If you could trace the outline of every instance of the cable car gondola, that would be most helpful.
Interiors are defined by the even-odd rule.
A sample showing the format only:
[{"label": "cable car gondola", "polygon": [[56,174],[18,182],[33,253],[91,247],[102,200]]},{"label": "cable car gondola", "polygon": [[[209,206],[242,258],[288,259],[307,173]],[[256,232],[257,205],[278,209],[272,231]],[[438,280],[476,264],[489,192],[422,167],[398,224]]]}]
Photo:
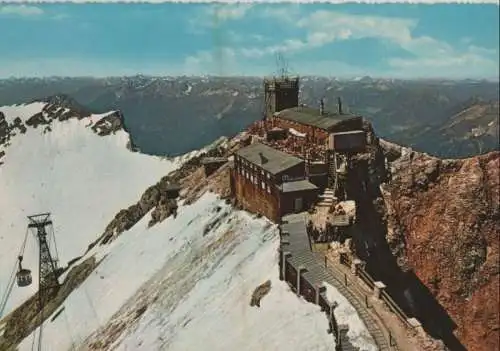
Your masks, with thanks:
[{"label": "cable car gondola", "polygon": [[32,277],[31,272],[29,269],[23,269],[21,264],[24,257],[20,256],[18,257],[19,263],[19,268],[17,274],[16,273],[17,283],[18,287],[25,287],[31,285],[32,281]]}]

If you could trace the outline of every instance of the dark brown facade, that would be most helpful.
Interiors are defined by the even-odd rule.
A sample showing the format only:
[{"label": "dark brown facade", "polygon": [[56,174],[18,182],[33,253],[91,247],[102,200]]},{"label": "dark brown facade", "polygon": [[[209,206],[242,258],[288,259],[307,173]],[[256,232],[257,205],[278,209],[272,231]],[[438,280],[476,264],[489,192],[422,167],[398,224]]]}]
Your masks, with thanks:
[{"label": "dark brown facade", "polygon": [[272,183],[265,182],[265,189],[255,184],[239,172],[236,166],[233,170],[233,174],[235,194],[238,203],[245,209],[251,212],[260,214],[267,217],[273,221],[278,222],[280,217],[279,212],[278,192],[277,188],[272,185]]},{"label": "dark brown facade", "polygon": [[[354,116],[349,117],[345,116],[341,117],[344,119],[330,123],[324,127],[315,126],[314,123],[309,124],[307,121],[299,121],[288,118],[285,117],[289,116],[293,116],[293,111],[284,111],[272,117],[272,126],[284,129],[288,129],[292,128],[301,133],[305,133],[308,140],[314,144],[327,146],[329,142],[329,137],[331,133],[348,132],[356,130],[361,130],[363,126],[363,121],[362,117]],[[335,118],[326,116],[325,120],[331,119],[335,121]],[[310,113],[311,109],[306,111]],[[296,110],[300,111],[301,107]]]},{"label": "dark brown facade", "polygon": [[304,124],[289,120],[280,118],[278,115],[272,118],[273,122],[273,126],[279,128],[288,129],[292,128],[301,133],[306,133],[309,141],[319,145],[322,144],[326,145],[328,139],[328,135],[329,135],[327,131],[313,126]]},{"label": "dark brown facade", "polygon": [[283,215],[294,212],[299,212],[309,209],[317,199],[319,190],[315,185],[306,180],[305,169],[305,162],[301,159],[277,150],[265,145],[256,143],[237,151],[234,155],[234,167],[232,171],[232,182],[235,196],[237,201],[242,207],[251,212],[258,213],[267,217],[273,221],[278,222]]},{"label": "dark brown facade", "polygon": [[319,194],[319,188],[315,189],[311,189],[292,192],[285,192],[287,193],[280,192],[279,205],[280,213],[282,216],[290,213],[299,212],[310,209],[313,206],[317,199]]},{"label": "dark brown facade", "polygon": [[284,182],[291,180],[304,179],[305,163],[300,163],[277,174],[272,174],[264,170],[256,164],[252,164],[235,155],[233,175],[235,195],[237,200],[243,207],[251,212],[258,213],[265,216],[273,221],[278,222],[282,214],[280,210],[280,191],[278,186]]},{"label": "dark brown facade", "polygon": [[265,117],[269,118],[276,112],[289,108],[298,106],[299,88],[299,78],[284,77],[282,78],[264,79],[265,101]]}]

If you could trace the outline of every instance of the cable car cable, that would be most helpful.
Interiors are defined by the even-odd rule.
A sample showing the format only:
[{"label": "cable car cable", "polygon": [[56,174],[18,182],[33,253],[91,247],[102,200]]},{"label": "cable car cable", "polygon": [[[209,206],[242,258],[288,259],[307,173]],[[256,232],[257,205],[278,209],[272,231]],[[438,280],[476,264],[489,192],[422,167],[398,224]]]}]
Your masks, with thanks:
[{"label": "cable car cable", "polygon": [[34,351],[35,345],[35,343],[37,331],[38,328],[36,328],[33,332],[33,336],[32,340],[31,351]]},{"label": "cable car cable", "polygon": [[51,235],[52,241],[54,246],[55,256],[56,261],[59,261],[59,255],[56,243],[55,236],[55,232],[53,227],[51,224]]},{"label": "cable car cable", "polygon": [[2,298],[2,300],[0,300],[0,317],[2,317],[7,304],[8,298],[9,298],[13,288],[15,281],[17,266],[17,262],[16,262],[12,271],[11,276],[8,282],[7,287]]},{"label": "cable car cable", "polygon": [[[11,277],[7,285],[7,288],[2,297],[2,300],[0,300],[0,316],[3,316],[4,311],[13,289],[14,282],[16,277],[16,272],[18,264],[18,261],[16,261],[12,272]],[[28,236],[28,230],[27,228],[24,239],[19,252],[18,259],[23,256],[27,242]]]},{"label": "cable car cable", "polygon": [[71,340],[71,345],[70,350],[75,350],[75,342],[68,319],[67,310],[63,311],[66,328],[68,332],[68,334]]}]

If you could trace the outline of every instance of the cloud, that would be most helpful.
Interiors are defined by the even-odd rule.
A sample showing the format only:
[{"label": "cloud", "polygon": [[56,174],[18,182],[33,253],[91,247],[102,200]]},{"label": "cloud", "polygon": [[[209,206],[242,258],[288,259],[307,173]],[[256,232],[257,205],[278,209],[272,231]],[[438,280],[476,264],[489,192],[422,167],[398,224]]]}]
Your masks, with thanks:
[{"label": "cloud", "polygon": [[261,47],[242,48],[237,50],[241,55],[247,58],[261,58],[265,56],[272,55],[279,53],[284,53],[295,52],[300,51],[308,47],[307,43],[301,40],[297,39],[288,39],[279,44],[278,44]]},{"label": "cloud", "polygon": [[265,18],[269,18],[276,19],[285,23],[295,22],[297,16],[300,15],[300,4],[296,3],[291,3],[284,6],[269,5],[264,8],[260,11],[260,16]]},{"label": "cloud", "polygon": [[415,76],[424,76],[458,78],[478,77],[483,78],[487,78],[498,77],[499,73],[498,58],[498,51],[472,46],[470,46],[464,51],[459,52],[450,47],[444,49],[435,53],[408,59],[394,58],[389,58],[388,61],[396,75],[407,75],[409,71]]},{"label": "cloud", "polygon": [[353,39],[374,38],[388,40],[400,44],[412,42],[411,31],[417,24],[417,20],[373,16],[353,15],[330,11],[321,10],[315,12],[304,18],[299,19],[299,14],[294,11],[287,11],[284,9],[273,9],[264,11],[264,16],[274,16],[279,20],[284,22],[293,21],[297,26],[305,31],[305,38],[296,38],[286,39],[282,44],[256,48],[248,48],[245,52],[248,57],[259,57],[270,54],[274,54],[278,51],[287,52],[291,53],[308,49],[321,47],[336,41]]},{"label": "cloud", "polygon": [[5,15],[29,16],[36,16],[41,15],[45,12],[40,8],[35,6],[21,5],[6,5],[4,6],[0,6],[0,14]]},{"label": "cloud", "polygon": [[[427,36],[414,36],[413,32],[418,23],[417,19],[348,14],[339,12],[322,10],[313,12],[308,16],[301,18],[299,13],[294,10],[288,11],[284,8],[272,8],[264,11],[264,16],[271,16],[286,26],[293,22],[304,31],[304,37],[289,38],[277,44],[242,48],[238,53],[247,58],[260,58],[280,52],[292,54],[326,46],[334,42],[369,38],[379,40],[399,47],[410,54],[411,58],[385,57],[385,63],[392,69],[395,75],[404,74],[403,70],[416,74],[449,74],[456,75],[477,74],[488,71],[492,74],[498,74],[498,50],[494,50],[470,45],[464,49],[458,49],[443,41]],[[334,65],[338,66],[338,62],[332,61]],[[348,71],[353,71],[351,65]]]},{"label": "cloud", "polygon": [[218,4],[207,5],[201,8],[199,12],[192,17],[188,22],[190,29],[196,34],[204,33],[207,28],[214,28],[228,21],[233,21],[242,19],[254,5],[250,4]]},{"label": "cloud", "polygon": [[250,4],[240,4],[236,5],[221,5],[211,6],[208,11],[208,15],[215,18],[218,21],[222,22],[230,20],[235,20],[240,19],[245,16],[246,13],[251,9],[252,5]]},{"label": "cloud", "polygon": [[230,75],[238,75],[240,67],[236,58],[237,52],[230,48],[225,47],[211,51],[200,51],[195,54],[185,58],[183,68],[182,70],[184,75],[217,75],[221,76]]}]

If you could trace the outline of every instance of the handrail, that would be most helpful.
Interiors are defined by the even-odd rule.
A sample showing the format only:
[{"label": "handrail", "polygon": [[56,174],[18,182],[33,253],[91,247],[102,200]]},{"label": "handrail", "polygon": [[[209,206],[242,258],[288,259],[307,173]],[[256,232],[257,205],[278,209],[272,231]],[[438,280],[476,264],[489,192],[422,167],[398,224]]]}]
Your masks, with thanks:
[{"label": "handrail", "polygon": [[381,293],[381,297],[382,299],[393,313],[395,313],[405,325],[409,326],[408,320],[408,316],[406,314],[398,305],[386,291],[382,291]]},{"label": "handrail", "polygon": [[[386,290],[382,290],[381,293],[381,298],[387,306],[406,326],[411,326],[408,322],[408,317],[404,311],[403,311]],[[360,267],[357,271],[359,276],[364,283],[373,291],[375,286],[375,281],[367,271]],[[348,267],[353,263],[349,256],[345,254],[341,254],[340,261],[341,264]]]},{"label": "handrail", "polygon": [[361,279],[373,290],[375,286],[375,280],[363,269],[359,269],[358,272]]}]

